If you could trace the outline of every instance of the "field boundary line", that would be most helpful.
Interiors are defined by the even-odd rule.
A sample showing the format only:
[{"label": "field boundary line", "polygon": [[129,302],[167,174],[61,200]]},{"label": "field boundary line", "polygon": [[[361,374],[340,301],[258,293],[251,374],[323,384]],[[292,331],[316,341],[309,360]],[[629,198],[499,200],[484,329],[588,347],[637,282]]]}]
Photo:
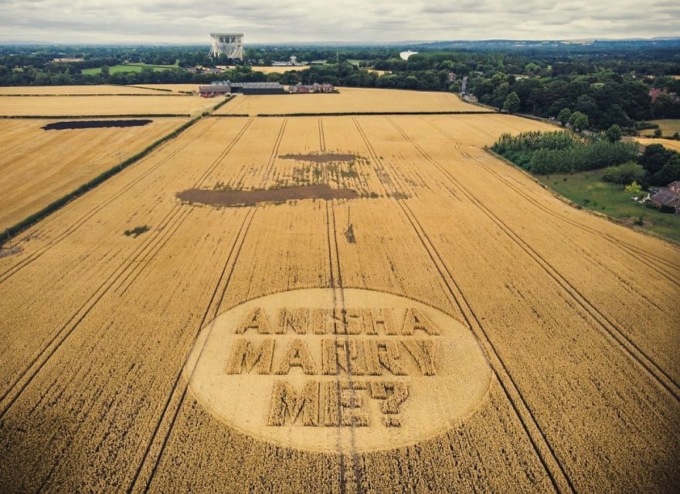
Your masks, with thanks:
[{"label": "field boundary line", "polygon": [[605,334],[616,342],[626,355],[643,368],[654,378],[659,385],[667,390],[676,400],[680,402],[680,385],[636,344],[626,335],[624,331],[598,308],[557,270],[532,247],[518,235],[502,220],[483,204],[442,165],[435,160],[400,128],[397,124],[391,121],[396,130],[416,148],[421,155],[462,191],[464,195],[494,223],[518,246],[531,258],[603,329]]},{"label": "field boundary line", "polygon": [[[553,486],[557,492],[576,492],[573,485],[529,406],[519,390],[519,388],[485,329],[436,248],[415,215],[405,201],[398,194],[395,199],[413,228],[421,243],[440,275],[451,301],[460,311],[469,327],[483,347],[493,370],[518,419]],[[384,169],[384,165],[365,134],[359,130],[373,160]],[[359,124],[355,122],[359,129]]]},{"label": "field boundary line", "polygon": [[[245,215],[233,244],[226,258],[224,265],[202,318],[195,331],[182,365],[174,380],[171,390],[152,434],[145,448],[144,453],[126,492],[148,492],[167,447],[172,432],[189,390],[189,386],[195,365],[185,383],[181,383],[184,372],[184,367],[202,330],[212,310],[212,321],[217,316],[230,282],[243,246],[257,209],[249,208]],[[199,359],[205,347],[205,343],[199,354]],[[213,325],[208,330],[212,330]]]},{"label": "field boundary line", "polygon": [[[389,116],[393,115],[397,116],[402,115],[463,115],[490,114],[496,114],[496,112],[490,111],[480,111],[476,110],[464,111],[387,111],[365,112],[331,112],[325,113],[321,112],[299,113],[295,112],[287,113],[262,113],[255,116],[265,118],[288,117],[315,117],[338,116]],[[215,115],[218,117],[229,116],[237,116],[235,115],[220,115]]]},{"label": "field boundary line", "polygon": [[[595,229],[566,218],[547,208],[512,184],[493,171],[478,158],[463,152],[467,156],[481,165],[489,174],[494,175],[519,194],[526,198],[538,208],[555,218],[589,233],[600,237],[621,250],[667,279],[672,283],[680,287],[680,280],[661,268],[656,262],[668,269],[679,270],[680,266],[675,265],[668,261],[653,254],[645,252],[638,248],[624,241],[617,239],[609,234],[601,232]],[[599,212],[584,208],[564,197],[559,197],[560,200],[568,205],[592,215],[619,225],[632,229],[637,232],[671,243],[676,243],[673,239],[667,238],[653,232],[627,224],[622,221]],[[559,196],[558,193],[546,186],[550,193],[555,196]],[[491,151],[487,150],[493,157],[500,157]],[[537,181],[539,185],[543,184]]]}]

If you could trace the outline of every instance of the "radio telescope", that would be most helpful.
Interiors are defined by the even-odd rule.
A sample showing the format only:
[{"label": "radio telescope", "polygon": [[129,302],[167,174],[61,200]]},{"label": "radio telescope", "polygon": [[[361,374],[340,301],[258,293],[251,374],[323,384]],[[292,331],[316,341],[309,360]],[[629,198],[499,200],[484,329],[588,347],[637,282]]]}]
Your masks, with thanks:
[{"label": "radio telescope", "polygon": [[415,55],[419,53],[417,52],[409,50],[400,53],[400,58],[403,60],[407,60],[413,55]]},{"label": "radio telescope", "polygon": [[210,56],[217,59],[220,55],[224,55],[230,59],[236,59],[243,60],[244,55],[243,50],[243,33],[211,33],[212,42]]}]

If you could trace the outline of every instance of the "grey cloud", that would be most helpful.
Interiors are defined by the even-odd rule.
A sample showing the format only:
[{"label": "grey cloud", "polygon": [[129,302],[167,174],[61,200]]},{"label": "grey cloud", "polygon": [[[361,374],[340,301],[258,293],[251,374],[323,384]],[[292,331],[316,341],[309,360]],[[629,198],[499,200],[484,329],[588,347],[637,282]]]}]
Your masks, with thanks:
[{"label": "grey cloud", "polygon": [[284,0],[276,2],[260,0],[232,0],[228,4],[218,3],[211,8],[196,0],[119,0],[115,2],[96,0],[0,0],[0,41],[84,42],[141,42],[208,43],[208,33],[215,30],[244,31],[247,42],[330,41],[395,41],[413,39],[433,40],[440,39],[536,38],[563,39],[590,37],[661,36],[675,35],[680,18],[680,8],[670,0],[649,1],[644,4],[634,0],[562,0],[558,2],[505,0],[373,0],[345,0],[341,2]]}]

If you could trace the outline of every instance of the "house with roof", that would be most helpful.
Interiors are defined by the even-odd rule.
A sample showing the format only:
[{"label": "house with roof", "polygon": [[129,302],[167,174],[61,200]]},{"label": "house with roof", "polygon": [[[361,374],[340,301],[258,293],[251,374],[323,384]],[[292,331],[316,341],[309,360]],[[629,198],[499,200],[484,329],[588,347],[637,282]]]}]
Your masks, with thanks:
[{"label": "house with roof", "polygon": [[680,181],[677,181],[670,184],[665,188],[662,189],[655,194],[651,196],[651,201],[654,205],[656,207],[662,210],[672,211],[676,214],[680,213]]},{"label": "house with roof", "polygon": [[671,191],[675,193],[680,195],[680,181],[675,181],[667,186],[666,188]]}]

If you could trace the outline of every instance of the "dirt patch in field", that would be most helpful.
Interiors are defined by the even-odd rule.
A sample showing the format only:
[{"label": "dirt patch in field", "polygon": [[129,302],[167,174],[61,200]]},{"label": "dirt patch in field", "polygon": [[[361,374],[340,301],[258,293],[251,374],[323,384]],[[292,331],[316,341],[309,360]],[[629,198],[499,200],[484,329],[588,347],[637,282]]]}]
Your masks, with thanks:
[{"label": "dirt patch in field", "polygon": [[280,155],[279,158],[289,160],[306,161],[321,164],[341,162],[353,162],[356,156],[352,154],[328,153],[316,154],[310,153],[308,154],[292,154]]},{"label": "dirt patch in field", "polygon": [[106,128],[117,127],[121,128],[143,126],[152,123],[152,120],[146,119],[137,119],[133,120],[89,120],[67,121],[50,123],[42,127],[43,130],[60,130],[79,129],[102,128]]},{"label": "dirt patch in field", "polygon": [[325,184],[298,186],[265,190],[215,190],[191,189],[180,192],[176,195],[181,201],[217,206],[233,207],[238,206],[252,206],[264,202],[283,202],[291,200],[314,199],[330,200],[335,199],[353,199],[358,197],[358,193],[350,189],[335,189]]}]

